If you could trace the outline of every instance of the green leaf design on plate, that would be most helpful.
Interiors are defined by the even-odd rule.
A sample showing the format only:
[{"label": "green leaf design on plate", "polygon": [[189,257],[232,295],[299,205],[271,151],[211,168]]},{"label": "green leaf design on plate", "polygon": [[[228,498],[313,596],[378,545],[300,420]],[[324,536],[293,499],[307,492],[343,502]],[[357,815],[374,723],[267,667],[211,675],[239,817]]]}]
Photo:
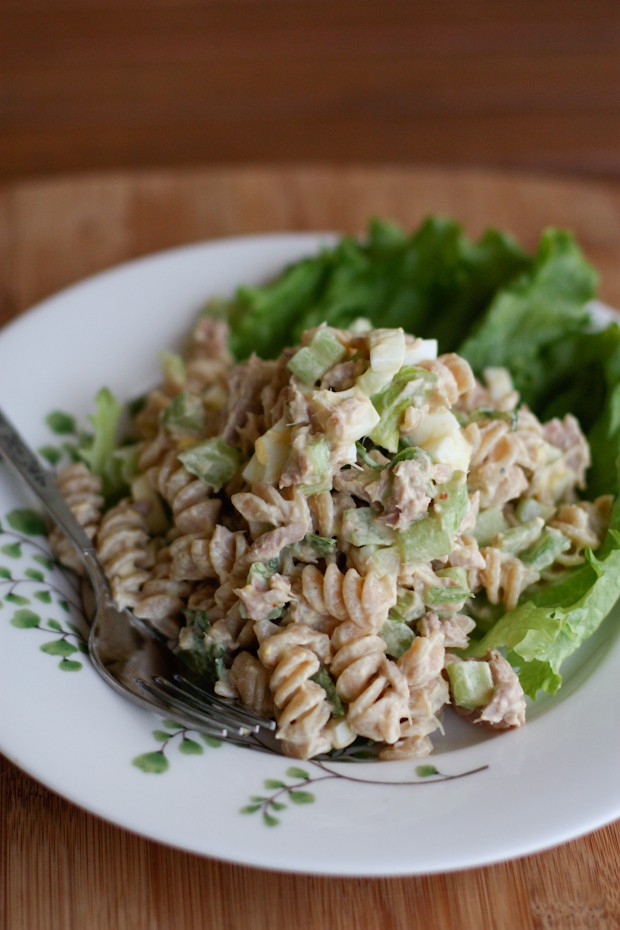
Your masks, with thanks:
[{"label": "green leaf design on plate", "polygon": [[53,560],[46,556],[40,553],[35,553],[32,557],[33,561],[34,561],[41,565],[48,570],[52,570],[54,566]]},{"label": "green leaf design on plate", "polygon": [[160,742],[164,742],[168,741],[171,737],[171,733],[165,730],[155,729],[157,730],[152,731],[152,734],[155,739]]},{"label": "green leaf design on plate", "polygon": [[17,542],[8,543],[0,547],[0,551],[5,555],[11,558],[16,559],[21,558],[22,554],[22,549],[21,544]]},{"label": "green leaf design on plate", "polygon": [[215,737],[202,733],[200,735],[203,740],[205,744],[212,748],[217,748],[221,747],[223,741]]},{"label": "green leaf design on plate", "polygon": [[185,754],[190,755],[199,755],[204,753],[204,749],[202,745],[196,741],[187,737],[184,737],[179,744],[179,750]]},{"label": "green leaf design on plate", "polygon": [[12,604],[21,605],[26,605],[30,603],[30,599],[24,596],[12,592],[6,595],[6,600]]},{"label": "green leaf design on plate", "polygon": [[27,609],[22,609],[15,612],[10,622],[15,627],[22,629],[36,628],[40,626],[41,620],[40,616],[31,610]]},{"label": "green leaf design on plate", "polygon": [[291,778],[300,778],[304,780],[309,780],[311,777],[309,772],[299,767],[291,766],[286,771],[286,775]]},{"label": "green leaf design on plate", "polygon": [[70,660],[63,657],[59,663],[59,667],[62,671],[66,671],[71,672],[80,670],[83,666],[81,662],[74,660]]},{"label": "green leaf design on plate", "polygon": [[438,769],[434,765],[430,764],[418,765],[415,770],[418,777],[422,778],[426,778],[440,774]]},{"label": "green leaf design on plate", "polygon": [[76,653],[78,648],[65,639],[59,639],[44,643],[40,647],[41,651],[51,655],[67,657]]},{"label": "green leaf design on plate", "polygon": [[50,445],[39,447],[38,451],[40,456],[47,461],[50,465],[54,466],[58,464],[62,458],[62,452],[56,447]]},{"label": "green leaf design on plate", "polygon": [[304,804],[313,803],[315,800],[315,795],[311,792],[292,789],[287,793],[291,801],[296,804]]},{"label": "green leaf design on plate", "polygon": [[76,422],[73,416],[65,412],[56,410],[51,412],[46,418],[46,423],[52,432],[59,435],[76,434]]},{"label": "green leaf design on plate", "polygon": [[11,580],[13,576],[12,575],[11,570],[4,566],[0,566],[0,579]]},{"label": "green leaf design on plate", "polygon": [[46,536],[47,530],[45,521],[40,514],[28,508],[22,509],[16,509],[8,513],[6,517],[7,521],[13,530],[29,536]]},{"label": "green leaf design on plate", "polygon": [[29,568],[25,570],[25,577],[31,580],[43,583],[45,580],[45,576],[43,572],[38,569],[33,568]]},{"label": "green leaf design on plate", "polygon": [[159,750],[141,754],[132,760],[132,764],[143,772],[151,774],[160,774],[166,771],[169,767],[169,762],[163,751]]}]

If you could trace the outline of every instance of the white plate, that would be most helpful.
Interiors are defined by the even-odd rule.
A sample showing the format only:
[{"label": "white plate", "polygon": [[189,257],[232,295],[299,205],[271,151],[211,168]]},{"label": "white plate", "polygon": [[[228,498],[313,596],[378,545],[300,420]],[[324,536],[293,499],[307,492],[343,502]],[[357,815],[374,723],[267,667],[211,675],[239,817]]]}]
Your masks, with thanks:
[{"label": "white plate", "polygon": [[[0,465],[0,749],[18,766],[72,802],[124,828],[182,849],[244,864],[289,871],[338,875],[388,875],[429,873],[477,866],[540,850],[590,831],[620,816],[620,746],[614,734],[620,711],[620,646],[612,618],[586,646],[557,698],[537,703],[525,728],[491,737],[452,719],[429,760],[387,763],[304,763],[230,746],[207,746],[197,734],[166,728],[161,720],[125,702],[100,680],[80,652],[70,652],[77,639],[67,625],[78,617],[61,605],[57,587],[71,600],[71,582],[40,559],[43,537],[28,535],[18,512],[33,506],[27,491]],[[0,396],[4,409],[32,444],[58,443],[44,420],[52,410],[71,411],[84,421],[99,387],[106,383],[121,399],[134,396],[158,377],[158,351],[176,343],[208,296],[231,294],[237,283],[263,281],[286,263],[315,250],[327,238],[309,234],[236,239],[178,249],[120,267],[59,293],[0,332]],[[167,770],[148,773],[135,764],[136,756],[159,765]],[[40,618],[39,627],[28,627],[34,614]]]}]

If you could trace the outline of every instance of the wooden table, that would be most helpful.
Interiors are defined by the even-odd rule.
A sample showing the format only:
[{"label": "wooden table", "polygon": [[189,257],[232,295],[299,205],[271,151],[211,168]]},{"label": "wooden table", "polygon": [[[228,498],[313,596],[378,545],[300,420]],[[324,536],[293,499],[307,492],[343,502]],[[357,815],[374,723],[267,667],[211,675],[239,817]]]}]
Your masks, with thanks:
[{"label": "wooden table", "polygon": [[[277,930],[294,927],[304,930],[393,930],[397,928],[527,930],[604,930],[620,927],[620,822],[558,848],[509,863],[452,874],[396,879],[336,879],[294,876],[239,867],[172,850],[109,825],[55,795],[0,757],[0,927],[4,930],[226,930]],[[30,182],[0,190],[0,316],[2,323],[59,287],[125,259],[179,243],[247,232],[308,229],[361,231],[372,214],[390,217],[412,227],[431,211],[455,215],[474,236],[490,223],[512,231],[525,246],[533,249],[542,227],[554,225],[573,228],[590,260],[602,271],[600,297],[620,307],[620,188],[598,183],[575,183],[496,174],[406,169],[273,168],[122,174]]]}]

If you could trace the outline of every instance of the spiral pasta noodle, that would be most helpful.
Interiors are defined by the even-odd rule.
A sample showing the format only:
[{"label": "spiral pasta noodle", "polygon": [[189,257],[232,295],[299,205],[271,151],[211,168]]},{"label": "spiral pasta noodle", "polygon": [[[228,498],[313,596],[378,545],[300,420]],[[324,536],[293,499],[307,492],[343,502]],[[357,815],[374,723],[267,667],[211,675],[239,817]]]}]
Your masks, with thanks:
[{"label": "spiral pasta noodle", "polygon": [[96,549],[110,583],[112,594],[119,607],[135,607],[142,587],[150,576],[148,545],[149,539],[145,518],[136,505],[125,499],[113,507],[102,517],[97,534]]},{"label": "spiral pasta noodle", "polygon": [[[75,517],[91,540],[95,537],[101,516],[104,500],[101,492],[102,486],[100,478],[90,472],[84,463],[78,462],[65,467],[58,475],[56,480],[58,489],[65,499]],[[53,528],[50,533],[50,542],[53,550],[60,562],[80,575],[86,575],[84,567],[73,546],[59,529]]]}]

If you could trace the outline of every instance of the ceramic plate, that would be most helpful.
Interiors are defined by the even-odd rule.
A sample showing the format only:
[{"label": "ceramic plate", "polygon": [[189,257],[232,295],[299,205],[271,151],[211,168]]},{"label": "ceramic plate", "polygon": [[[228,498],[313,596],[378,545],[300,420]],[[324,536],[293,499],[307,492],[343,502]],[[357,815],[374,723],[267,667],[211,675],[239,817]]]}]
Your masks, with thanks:
[{"label": "ceramic plate", "polygon": [[[32,498],[0,464],[0,749],[10,760],[51,789],[89,811],[131,831],[185,850],[243,864],[281,870],[332,875],[403,875],[462,869],[530,853],[578,836],[620,816],[620,750],[614,723],[620,715],[620,646],[612,617],[580,653],[578,663],[566,668],[565,684],[557,698],[537,702],[524,729],[489,736],[451,718],[430,759],[402,762],[303,762],[232,746],[208,743],[199,735],[128,704],[101,681],[83,653],[83,633],[74,581],[52,565]],[[264,281],[287,263],[317,249],[327,238],[316,235],[286,235],[235,239],[181,248],[125,265],[73,287],[39,305],[0,332],[0,395],[4,409],[34,447],[58,446],[74,424],[61,414],[70,411],[84,425],[98,388],[107,384],[119,398],[134,397],[157,379],[159,350],[174,346],[208,296],[230,296],[237,283]]]}]

